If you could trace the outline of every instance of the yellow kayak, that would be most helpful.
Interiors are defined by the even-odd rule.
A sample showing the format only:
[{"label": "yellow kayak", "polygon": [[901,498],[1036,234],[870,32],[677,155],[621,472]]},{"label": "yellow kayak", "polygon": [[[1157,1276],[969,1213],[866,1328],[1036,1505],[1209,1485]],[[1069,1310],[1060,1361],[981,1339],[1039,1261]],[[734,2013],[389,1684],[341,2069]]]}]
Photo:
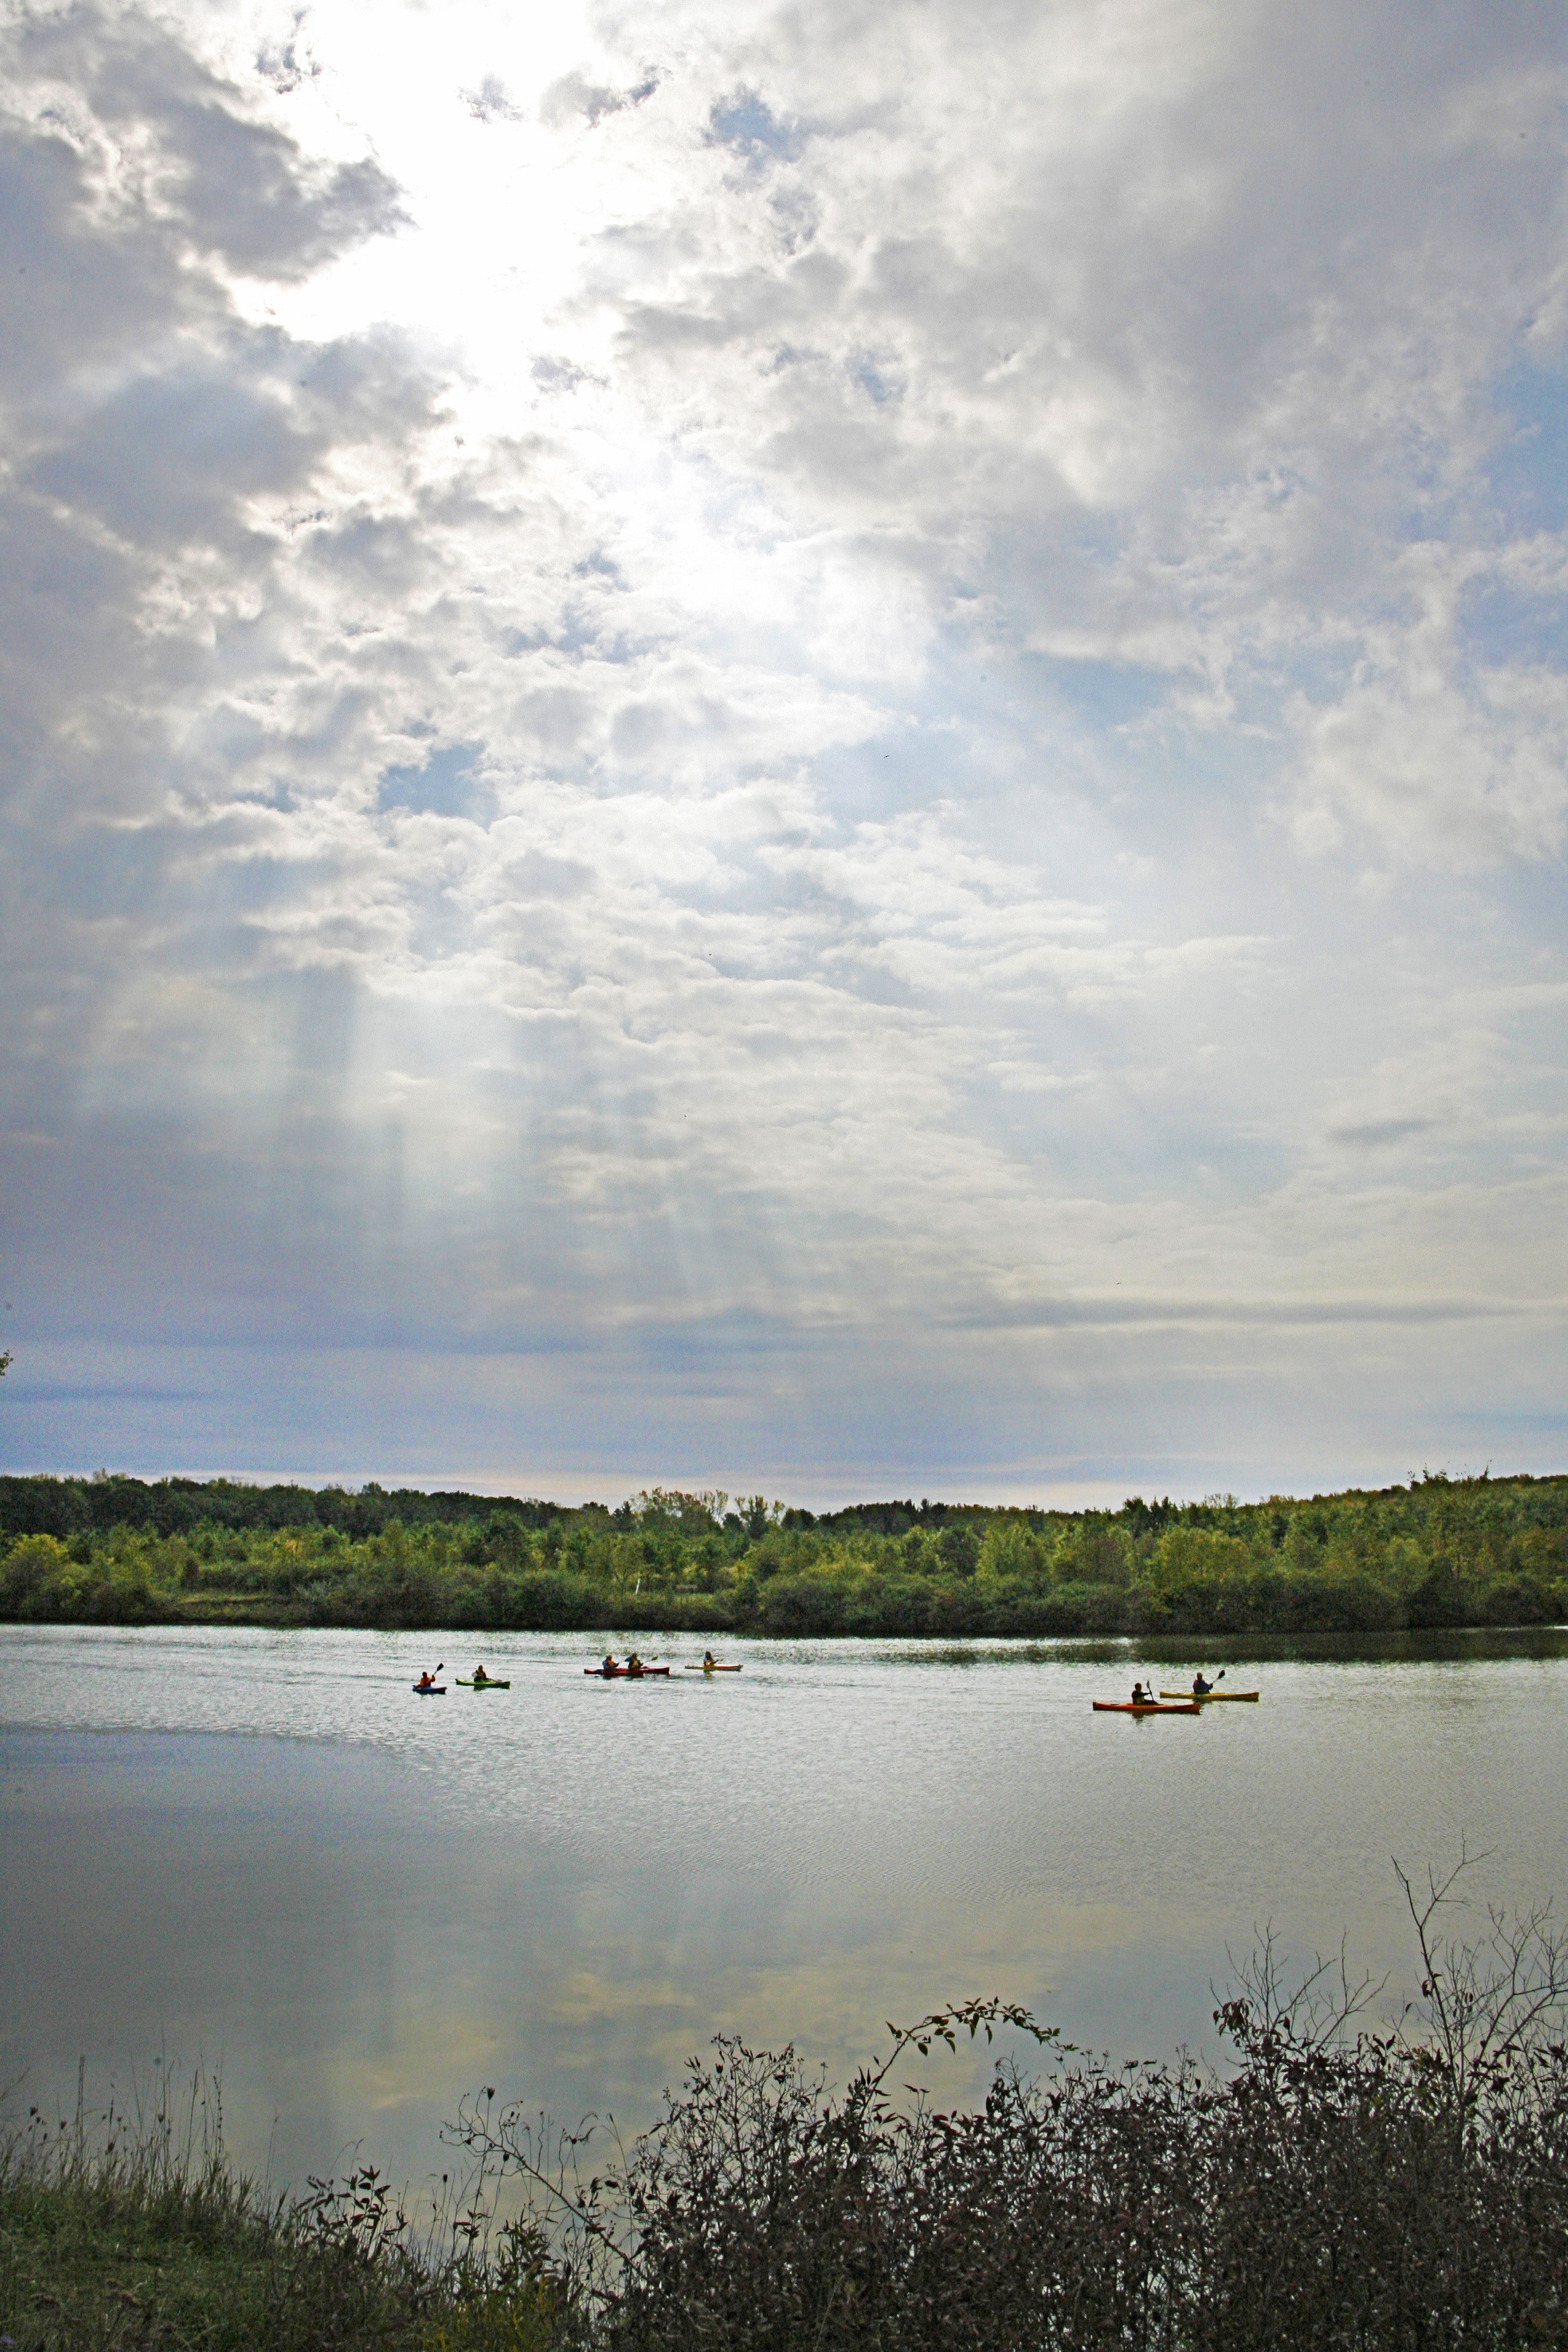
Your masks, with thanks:
[{"label": "yellow kayak", "polygon": [[1258,1703],[1259,1696],[1258,1690],[1247,1691],[1214,1689],[1205,1693],[1161,1691],[1161,1699],[1180,1698],[1196,1702],[1200,1706],[1216,1702]]}]

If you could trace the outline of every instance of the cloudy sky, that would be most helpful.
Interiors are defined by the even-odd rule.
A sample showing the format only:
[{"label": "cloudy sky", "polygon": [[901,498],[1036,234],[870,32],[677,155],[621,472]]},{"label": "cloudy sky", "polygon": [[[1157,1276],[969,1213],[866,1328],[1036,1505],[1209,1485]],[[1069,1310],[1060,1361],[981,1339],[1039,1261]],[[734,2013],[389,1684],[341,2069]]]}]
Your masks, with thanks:
[{"label": "cloudy sky", "polygon": [[611,1499],[651,1479],[824,1500],[889,1492],[1052,1498],[1279,1490],[1568,1459],[1568,968],[1563,908],[1568,814],[1568,51],[1556,0],[650,0],[636,8],[369,0],[145,11],[89,4],[0,16],[0,1459],[6,1466],[452,1480]]}]

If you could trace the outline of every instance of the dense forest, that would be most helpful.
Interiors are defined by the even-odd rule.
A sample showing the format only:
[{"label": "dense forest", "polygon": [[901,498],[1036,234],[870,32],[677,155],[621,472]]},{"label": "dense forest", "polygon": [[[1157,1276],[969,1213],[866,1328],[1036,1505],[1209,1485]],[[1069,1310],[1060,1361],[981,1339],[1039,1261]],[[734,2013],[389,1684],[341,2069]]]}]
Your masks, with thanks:
[{"label": "dense forest", "polygon": [[1115,1511],[1070,1512],[910,1501],[867,1504],[821,1516],[763,1500],[653,1489],[613,1507],[458,1494],[100,1476],[88,1480],[0,1476],[0,1618],[52,1622],[248,1622],[282,1625],[712,1632],[770,1635],[1028,1635],[1372,1632],[1471,1625],[1529,1625],[1568,1620],[1568,1476],[1453,1480],[1440,1474],[1383,1490],[1243,1504],[1225,1496],[1191,1503],[1130,1499]]}]

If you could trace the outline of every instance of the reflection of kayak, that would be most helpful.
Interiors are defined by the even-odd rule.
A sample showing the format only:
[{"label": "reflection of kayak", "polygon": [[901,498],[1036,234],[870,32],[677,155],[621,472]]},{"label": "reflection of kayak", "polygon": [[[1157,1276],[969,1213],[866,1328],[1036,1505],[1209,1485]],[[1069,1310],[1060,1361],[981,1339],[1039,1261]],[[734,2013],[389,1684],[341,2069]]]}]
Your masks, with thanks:
[{"label": "reflection of kayak", "polygon": [[1151,1702],[1137,1704],[1131,1702],[1091,1702],[1094,1711],[1121,1712],[1138,1716],[1150,1715],[1196,1715],[1201,1711],[1198,1703],[1189,1698],[1183,1704]]},{"label": "reflection of kayak", "polygon": [[416,1696],[439,1696],[446,1695],[446,1686],[431,1685],[426,1685],[415,1684],[412,1687]]},{"label": "reflection of kayak", "polygon": [[510,1680],[488,1677],[481,1678],[458,1678],[458,1685],[477,1690],[498,1689],[510,1689]]},{"label": "reflection of kayak", "polygon": [[741,1663],[724,1663],[715,1662],[710,1664],[688,1664],[684,1671],[706,1675],[716,1673],[737,1672],[742,1670]]},{"label": "reflection of kayak", "polygon": [[605,1679],[626,1678],[636,1679],[660,1677],[668,1677],[672,1670],[667,1665],[649,1665],[635,1671],[624,1666],[617,1666],[607,1671],[603,1666],[584,1668],[583,1673],[589,1677]]},{"label": "reflection of kayak", "polygon": [[1192,1700],[1200,1706],[1216,1702],[1258,1703],[1260,1695],[1257,1690],[1246,1691],[1215,1689],[1202,1694],[1163,1692],[1159,1695],[1163,1700],[1179,1699]]}]

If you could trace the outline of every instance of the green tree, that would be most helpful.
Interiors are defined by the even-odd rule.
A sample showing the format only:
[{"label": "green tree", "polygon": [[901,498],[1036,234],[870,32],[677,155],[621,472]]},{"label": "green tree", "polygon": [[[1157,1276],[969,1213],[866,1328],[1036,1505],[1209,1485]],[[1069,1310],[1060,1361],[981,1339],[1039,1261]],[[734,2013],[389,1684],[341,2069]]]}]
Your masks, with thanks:
[{"label": "green tree", "polygon": [[974,1575],[979,1557],[979,1542],[972,1527],[964,1522],[955,1522],[944,1528],[938,1538],[937,1549],[943,1567],[952,1575],[966,1579]]},{"label": "green tree", "polygon": [[1046,1553],[1037,1536],[1026,1522],[1017,1517],[996,1516],[989,1521],[980,1546],[979,1565],[982,1580],[989,1584],[1014,1579],[1031,1588],[1049,1581]]}]

